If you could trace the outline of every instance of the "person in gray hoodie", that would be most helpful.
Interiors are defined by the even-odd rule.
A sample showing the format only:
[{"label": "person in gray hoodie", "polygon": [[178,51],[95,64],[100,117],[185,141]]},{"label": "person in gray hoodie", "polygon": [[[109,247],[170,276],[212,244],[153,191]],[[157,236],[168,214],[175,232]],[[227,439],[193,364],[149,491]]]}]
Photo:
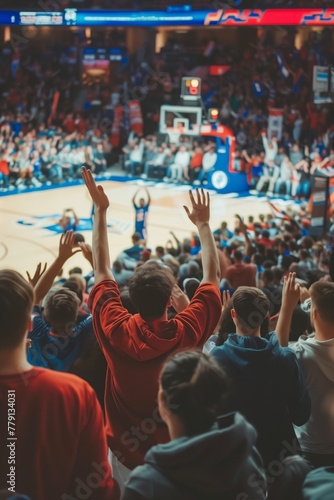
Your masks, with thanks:
[{"label": "person in gray hoodie", "polygon": [[334,466],[334,332],[334,283],[322,281],[314,282],[309,291],[311,299],[311,308],[310,313],[311,321],[315,332],[307,337],[301,336],[297,342],[289,343],[289,331],[293,312],[300,298],[300,286],[295,281],[295,274],[291,273],[285,279],[283,293],[282,307],[277,327],[277,334],[281,345],[290,347],[296,354],[304,374],[312,403],[312,407],[310,419],[296,431],[301,447],[304,456],[313,467],[319,467]]},{"label": "person in gray hoodie", "polygon": [[145,456],[145,464],[134,469],[130,475],[122,497],[123,500],[171,500],[219,500],[224,499],[261,500],[266,498],[266,481],[260,456],[254,446],[256,439],[256,431],[240,413],[223,414],[227,409],[228,380],[224,372],[213,359],[202,353],[194,351],[185,351],[172,356],[164,365],[160,377],[158,403],[160,415],[167,425],[171,439],[169,443],[154,446]]}]

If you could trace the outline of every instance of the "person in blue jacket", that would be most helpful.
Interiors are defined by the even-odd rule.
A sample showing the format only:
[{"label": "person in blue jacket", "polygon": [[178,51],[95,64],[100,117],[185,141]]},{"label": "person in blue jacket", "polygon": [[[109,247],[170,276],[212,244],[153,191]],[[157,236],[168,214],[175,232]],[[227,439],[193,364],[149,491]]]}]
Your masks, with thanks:
[{"label": "person in blue jacket", "polygon": [[160,377],[158,400],[159,413],[168,426],[171,442],[152,447],[145,456],[145,464],[134,469],[130,475],[121,500],[221,500],[244,499],[261,500],[266,498],[266,481],[260,456],[254,446],[256,435],[254,428],[238,413],[225,414],[228,388],[228,381],[224,372],[213,359],[202,353],[194,351],[184,351],[173,356],[164,364]]},{"label": "person in blue jacket", "polygon": [[257,431],[258,435],[256,445],[262,456],[266,466],[278,461],[280,464],[284,458],[299,453],[299,446],[292,424],[299,426],[307,422],[310,416],[311,404],[304,377],[295,354],[290,348],[281,348],[275,331],[262,338],[260,332],[262,323],[269,314],[270,305],[267,297],[262,291],[254,287],[239,287],[231,299],[231,315],[236,327],[236,333],[230,334],[222,346],[219,338],[211,354],[226,371],[231,380],[231,404],[233,409],[244,415]]}]

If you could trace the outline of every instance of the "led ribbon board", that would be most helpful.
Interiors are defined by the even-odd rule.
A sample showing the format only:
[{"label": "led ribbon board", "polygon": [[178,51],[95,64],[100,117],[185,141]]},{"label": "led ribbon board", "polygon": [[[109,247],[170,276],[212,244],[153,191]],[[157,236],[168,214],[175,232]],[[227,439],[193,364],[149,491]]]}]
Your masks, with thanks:
[{"label": "led ribbon board", "polygon": [[237,10],[233,9],[210,11],[201,10],[197,11],[168,12],[164,11],[84,11],[73,9],[67,9],[63,12],[54,12],[46,11],[42,12],[24,11],[0,11],[0,25],[43,26],[116,26],[120,27],[137,26],[147,27],[170,26],[278,26],[296,25],[323,26],[334,25],[334,9],[312,9],[269,9],[265,10],[255,9],[247,9]]}]

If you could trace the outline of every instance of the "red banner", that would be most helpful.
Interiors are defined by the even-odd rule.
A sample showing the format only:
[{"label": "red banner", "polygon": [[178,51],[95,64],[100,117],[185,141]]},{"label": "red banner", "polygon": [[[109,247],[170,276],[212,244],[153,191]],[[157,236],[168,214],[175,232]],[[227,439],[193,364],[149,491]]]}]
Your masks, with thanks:
[{"label": "red banner", "polygon": [[232,66],[224,65],[213,65],[209,67],[209,72],[211,76],[221,76],[225,74],[230,68]]},{"label": "red banner", "polygon": [[110,138],[112,146],[116,148],[120,146],[121,134],[121,125],[123,117],[124,110],[123,106],[116,106],[114,112],[114,118],[111,133],[111,138]]},{"label": "red banner", "polygon": [[131,131],[135,132],[136,135],[139,136],[143,135],[143,121],[141,107],[139,101],[135,100],[133,101],[129,101],[128,106],[129,104],[129,113],[130,127]]},{"label": "red banner", "polygon": [[273,25],[275,26],[292,25],[329,26],[334,24],[334,9],[314,9],[269,9],[265,10],[255,9],[244,9],[240,10],[228,9],[221,9],[207,14],[204,23],[207,26],[216,26],[220,25],[229,26],[260,26],[258,25],[267,26]]}]

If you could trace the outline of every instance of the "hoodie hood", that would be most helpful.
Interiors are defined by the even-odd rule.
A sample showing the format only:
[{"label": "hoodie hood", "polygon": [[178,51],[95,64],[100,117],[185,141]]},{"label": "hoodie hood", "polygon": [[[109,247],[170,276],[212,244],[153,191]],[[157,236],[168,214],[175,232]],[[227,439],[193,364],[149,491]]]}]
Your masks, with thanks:
[{"label": "hoodie hood", "polygon": [[210,432],[196,436],[178,438],[166,444],[155,446],[146,454],[145,461],[154,468],[162,471],[165,476],[174,483],[187,490],[192,490],[199,494],[203,491],[203,498],[208,498],[207,494],[214,494],[231,491],[236,487],[240,473],[248,459],[256,439],[256,431],[239,413],[232,413],[219,418],[216,425]]},{"label": "hoodie hood", "polygon": [[230,334],[224,345],[214,348],[211,354],[218,360],[223,360],[227,365],[232,364],[233,366],[237,365],[242,370],[246,377],[254,381],[259,380],[259,376],[262,380],[264,371],[267,365],[272,372],[272,361],[276,359],[282,349],[275,333],[271,333],[264,337],[256,337],[244,336],[236,334]]}]

